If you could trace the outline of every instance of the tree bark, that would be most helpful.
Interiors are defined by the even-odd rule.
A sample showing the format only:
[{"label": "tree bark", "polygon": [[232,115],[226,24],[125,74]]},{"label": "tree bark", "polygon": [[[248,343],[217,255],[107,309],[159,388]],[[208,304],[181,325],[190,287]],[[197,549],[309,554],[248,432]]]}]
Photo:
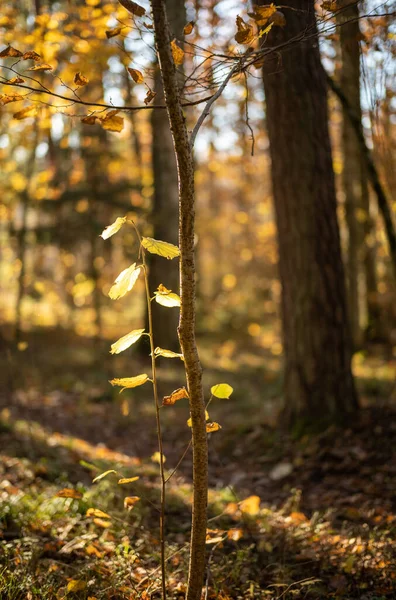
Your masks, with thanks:
[{"label": "tree bark", "polygon": [[167,109],[177,162],[179,189],[179,226],[181,306],[178,332],[185,363],[192,427],[193,467],[193,505],[189,571],[188,577],[187,600],[200,600],[205,568],[205,548],[207,513],[208,457],[204,399],[202,385],[202,371],[195,340],[195,267],[194,244],[195,208],[194,187],[194,171],[193,156],[181,103],[176,71],[170,45],[171,41],[164,0],[151,0],[153,15],[156,44]]},{"label": "tree bark", "polygon": [[[151,218],[153,226],[153,238],[163,240],[178,245],[178,221],[179,199],[177,167],[168,117],[165,110],[153,110],[151,118],[152,134],[152,160],[154,184],[154,192]],[[179,347],[177,331],[179,316],[177,309],[168,310],[154,302],[152,307],[155,338],[156,345],[173,350],[178,351]],[[163,260],[151,254],[149,264],[149,284],[152,292],[162,283],[175,292],[179,293],[179,271],[177,262],[170,262],[164,277]],[[173,35],[179,40],[183,38],[183,28],[186,22],[184,0],[166,0],[167,12]],[[157,69],[154,89],[156,93],[155,104],[164,104],[164,92],[160,73]]]},{"label": "tree bark", "polygon": [[285,369],[285,403],[283,415],[285,425],[298,429],[311,423],[315,426],[323,426],[330,422],[343,422],[357,409],[358,405],[351,369],[351,345],[347,315],[345,284],[336,211],[336,200],[329,134],[325,74],[321,66],[313,0],[288,0],[281,6],[287,22],[284,28],[274,27],[267,42],[270,46],[285,42],[305,31],[309,32],[303,41],[267,58],[263,70],[266,105],[266,115],[272,164],[272,181],[278,234],[280,279],[282,284],[282,304]]}]

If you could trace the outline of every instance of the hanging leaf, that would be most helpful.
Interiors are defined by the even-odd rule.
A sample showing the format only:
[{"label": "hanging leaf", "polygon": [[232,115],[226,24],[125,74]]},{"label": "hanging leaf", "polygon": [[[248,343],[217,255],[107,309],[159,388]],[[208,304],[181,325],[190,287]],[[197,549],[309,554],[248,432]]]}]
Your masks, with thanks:
[{"label": "hanging leaf", "polygon": [[41,57],[37,52],[33,51],[28,51],[24,53],[22,57],[23,60],[34,60],[35,62],[39,62],[41,59]]},{"label": "hanging leaf", "polygon": [[177,40],[172,40],[171,44],[171,48],[173,59],[176,65],[178,66],[183,64],[184,58],[184,53],[183,49],[179,47],[176,41]]},{"label": "hanging leaf", "polygon": [[132,0],[119,0],[120,4],[128,11],[132,14],[139,17],[144,16],[146,12],[144,8]]},{"label": "hanging leaf", "polygon": [[10,94],[0,95],[0,105],[6,105],[6,104],[24,99],[24,96],[21,95],[17,93],[12,93]]},{"label": "hanging leaf", "polygon": [[220,383],[222,384],[218,384],[211,387],[211,394],[216,397],[218,398],[225,399],[229,398],[233,391],[233,389],[229,384],[225,383]]},{"label": "hanging leaf", "polygon": [[155,98],[156,94],[156,92],[155,92],[149,88],[148,89],[146,96],[144,100],[145,105],[147,105]]},{"label": "hanging leaf", "polygon": [[105,229],[100,235],[104,240],[107,239],[119,231],[128,218],[124,217],[118,217],[112,224],[105,228]]},{"label": "hanging leaf", "polygon": [[[89,125],[95,125],[97,118],[96,116],[91,115],[89,116],[83,117],[81,120],[82,123]],[[102,239],[106,239],[108,238],[104,238]],[[103,233],[102,236],[103,238]]]},{"label": "hanging leaf", "polygon": [[136,477],[127,478],[123,478],[119,479],[118,484],[122,485],[124,484],[128,484],[136,481],[139,480],[139,476],[134,476]]},{"label": "hanging leaf", "polygon": [[189,397],[188,393],[185,387],[182,387],[175,390],[168,396],[164,396],[162,404],[164,406],[174,405],[176,401],[186,398],[190,398]]},{"label": "hanging leaf", "polygon": [[94,483],[101,480],[107,476],[108,475],[112,473],[116,474],[118,473],[114,470],[108,470],[104,472],[97,476],[93,479],[92,483]]},{"label": "hanging leaf", "polygon": [[248,13],[250,17],[254,19],[259,27],[263,26],[267,23],[269,18],[277,11],[276,6],[272,3],[269,5],[257,6],[253,6],[254,13]]},{"label": "hanging leaf", "polygon": [[68,582],[67,588],[67,592],[71,592],[73,593],[85,590],[87,585],[85,581],[79,580],[72,580]]},{"label": "hanging leaf", "polygon": [[[192,428],[192,421],[191,416],[187,421],[187,423],[188,427]],[[205,410],[205,420],[208,421],[209,419],[209,414],[207,410]]]},{"label": "hanging leaf", "polygon": [[80,72],[75,73],[74,82],[77,86],[82,87],[88,84],[89,83],[89,79]]},{"label": "hanging leaf", "polygon": [[116,378],[110,381],[111,385],[123,387],[120,392],[121,393],[126,389],[134,388],[142,385],[147,382],[149,378],[147,374],[141,374],[135,377],[123,378]]},{"label": "hanging leaf", "polygon": [[127,68],[128,71],[134,81],[134,82],[139,84],[144,82],[144,77],[142,73],[138,70],[133,68]]},{"label": "hanging leaf", "polygon": [[194,21],[189,21],[184,27],[183,31],[184,35],[190,35],[193,31],[195,23]]},{"label": "hanging leaf", "polygon": [[37,115],[37,110],[36,106],[32,105],[30,105],[13,114],[13,118],[17,120],[22,120],[29,117],[33,117]]},{"label": "hanging leaf", "polygon": [[236,41],[241,44],[250,44],[254,39],[254,34],[253,27],[245,23],[245,21],[237,14],[236,20],[237,32],[235,36]]},{"label": "hanging leaf", "polygon": [[181,300],[179,296],[166,288],[162,283],[158,287],[157,291],[154,292],[156,302],[163,306],[168,307],[177,307],[181,305]]},{"label": "hanging leaf", "polygon": [[25,82],[25,81],[22,77],[18,76],[11,79],[4,83],[9,85],[14,84],[20,84]]},{"label": "hanging leaf", "polygon": [[121,272],[115,281],[109,292],[109,297],[114,300],[118,299],[124,296],[127,292],[131,291],[135,284],[139,276],[141,268],[139,267],[136,268],[136,263],[133,263],[130,267]]},{"label": "hanging leaf", "polygon": [[143,247],[151,253],[156,254],[163,257],[168,259],[172,259],[180,255],[180,251],[178,247],[170,243],[158,240],[148,237],[143,237],[141,242]]},{"label": "hanging leaf", "polygon": [[128,348],[133,344],[140,339],[145,330],[143,328],[138,330],[134,330],[122,337],[118,341],[111,345],[111,349],[110,354],[118,354],[122,352]]},{"label": "hanging leaf", "polygon": [[211,422],[206,424],[206,429],[207,433],[211,433],[217,431],[221,429],[221,426],[216,422]]},{"label": "hanging leaf", "polygon": [[128,511],[132,510],[135,505],[140,499],[140,497],[136,496],[132,496],[130,497],[126,497],[124,500],[124,508],[128,510]]},{"label": "hanging leaf", "polygon": [[172,351],[158,347],[154,349],[154,354],[157,358],[157,356],[161,356],[167,358],[179,358],[182,360],[184,360],[183,354],[174,352]]},{"label": "hanging leaf", "polygon": [[68,488],[64,488],[56,493],[54,497],[65,498],[80,499],[83,497],[82,493],[76,490]]},{"label": "hanging leaf", "polygon": [[[265,35],[267,35],[274,25],[274,23],[272,20],[265,28],[261,29],[258,35],[259,40],[260,39]],[[264,61],[263,62],[264,64]]]},{"label": "hanging leaf", "polygon": [[0,58],[6,58],[10,57],[15,58],[23,56],[23,53],[11,46],[9,46],[0,52]]},{"label": "hanging leaf", "polygon": [[99,119],[103,128],[104,129],[113,132],[121,132],[124,127],[124,119],[121,117],[115,115],[116,111],[112,111],[105,117]]},{"label": "hanging leaf", "polygon": [[[161,453],[157,451],[156,452],[155,451],[151,457],[151,460],[156,463],[160,464],[161,462]],[[162,453],[162,462],[164,463],[166,462],[166,458]]]},{"label": "hanging leaf", "polygon": [[121,27],[117,27],[109,30],[106,30],[105,32],[107,39],[110,39],[117,36],[121,33],[123,28]]},{"label": "hanging leaf", "polygon": [[41,63],[27,69],[29,71],[48,71],[53,70],[53,67],[50,65],[45,63]]},{"label": "hanging leaf", "polygon": [[90,508],[89,508],[86,513],[86,516],[89,517],[103,518],[107,519],[111,519],[110,515],[109,515],[101,510],[100,509]]}]

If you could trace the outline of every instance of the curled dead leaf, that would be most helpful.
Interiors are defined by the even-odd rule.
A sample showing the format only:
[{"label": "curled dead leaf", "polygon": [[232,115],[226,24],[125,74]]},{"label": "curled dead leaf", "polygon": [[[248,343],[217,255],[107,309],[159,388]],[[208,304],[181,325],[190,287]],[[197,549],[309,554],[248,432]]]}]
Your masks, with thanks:
[{"label": "curled dead leaf", "polygon": [[184,35],[190,35],[193,31],[195,23],[194,21],[189,21],[184,27],[183,31]]},{"label": "curled dead leaf", "polygon": [[145,99],[144,100],[145,105],[147,105],[155,98],[156,94],[156,92],[155,92],[149,88],[148,89]]},{"label": "curled dead leaf", "polygon": [[7,57],[13,58],[17,58],[23,56],[23,53],[18,50],[15,48],[9,45],[4,49],[0,52],[0,58],[9,58]]},{"label": "curled dead leaf", "polygon": [[128,71],[134,81],[134,82],[139,84],[144,82],[144,77],[142,73],[138,70],[133,68],[127,68]]},{"label": "curled dead leaf", "polygon": [[139,17],[144,16],[146,12],[144,8],[132,0],[119,0],[120,4],[129,12],[134,15]]},{"label": "curled dead leaf", "polygon": [[55,495],[55,497],[64,498],[80,499],[83,497],[82,493],[76,490],[69,488],[63,488],[62,490],[58,491]]},{"label": "curled dead leaf", "polygon": [[162,404],[163,406],[167,406],[175,404],[176,402],[177,401],[184,398],[189,398],[188,393],[185,387],[182,387],[175,390],[168,396],[164,396]]},{"label": "curled dead leaf", "polygon": [[77,86],[81,87],[86,85],[89,83],[89,79],[80,72],[75,73],[74,82]]}]

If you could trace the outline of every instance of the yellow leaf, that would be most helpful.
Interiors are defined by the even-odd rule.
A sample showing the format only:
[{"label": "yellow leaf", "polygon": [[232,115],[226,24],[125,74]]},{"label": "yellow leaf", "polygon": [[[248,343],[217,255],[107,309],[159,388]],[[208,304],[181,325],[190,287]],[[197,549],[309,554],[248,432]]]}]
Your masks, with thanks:
[{"label": "yellow leaf", "polygon": [[17,84],[24,83],[25,81],[22,77],[18,76],[11,79],[4,83],[7,84]]},{"label": "yellow leaf", "polygon": [[216,422],[211,422],[206,424],[206,431],[207,433],[211,433],[217,431],[221,429],[221,426]]},{"label": "yellow leaf", "polygon": [[146,95],[145,100],[144,98],[144,102],[147,106],[155,97],[156,95],[156,92],[155,92],[149,88]]},{"label": "yellow leaf", "polygon": [[111,354],[118,354],[130,347],[133,344],[140,339],[145,329],[140,329],[132,331],[118,340],[118,341],[111,345]]},{"label": "yellow leaf", "polygon": [[138,480],[139,478],[139,476],[134,476],[136,477],[127,478],[123,478],[119,479],[118,484],[123,485],[121,484],[126,484],[134,482]]},{"label": "yellow leaf", "polygon": [[0,52],[0,58],[6,58],[10,57],[14,58],[23,56],[23,53],[11,46],[9,46]]},{"label": "yellow leaf", "polygon": [[108,470],[104,472],[97,476],[93,479],[93,483],[99,481],[108,475],[112,473],[116,474],[118,473],[114,470]]},{"label": "yellow leaf", "polygon": [[6,104],[24,99],[24,96],[21,95],[17,93],[9,93],[11,94],[0,95],[0,105],[6,105]]},{"label": "yellow leaf", "polygon": [[[93,544],[89,544],[86,548],[85,550],[88,555],[93,556],[91,555],[98,557],[98,558],[102,557],[103,553],[100,552]],[[88,599],[89,600],[89,598],[94,598],[92,597],[88,597]]]},{"label": "yellow leaf", "polygon": [[93,521],[93,523],[103,528],[108,528],[112,525],[111,521],[101,520],[103,519],[98,518],[94,518]]},{"label": "yellow leaf", "polygon": [[120,4],[127,10],[132,14],[140,17],[145,15],[146,12],[144,8],[132,0],[119,0]]},{"label": "yellow leaf", "polygon": [[29,71],[48,71],[53,69],[54,68],[50,65],[45,63],[41,63],[27,69]]},{"label": "yellow leaf", "polygon": [[121,272],[115,281],[115,282],[109,292],[109,297],[114,300],[123,297],[127,292],[131,291],[135,284],[139,276],[141,268],[139,267],[136,268],[136,263],[133,263],[131,266]]},{"label": "yellow leaf", "polygon": [[235,36],[235,40],[239,43],[244,44],[250,44],[254,39],[254,34],[253,27],[245,23],[243,19],[237,14],[236,20],[237,32]]},{"label": "yellow leaf", "polygon": [[117,36],[121,33],[123,28],[121,27],[118,27],[108,30],[105,31],[106,37],[109,39]]},{"label": "yellow leaf", "polygon": [[29,105],[23,109],[14,114],[13,113],[13,118],[18,120],[22,120],[26,118],[36,116],[37,112],[37,108],[33,105]]},{"label": "yellow leaf", "polygon": [[124,127],[124,118],[120,117],[113,114],[110,114],[105,117],[100,119],[103,129],[113,132],[121,132]]},{"label": "yellow leaf", "polygon": [[175,390],[168,396],[164,396],[162,404],[163,406],[167,406],[175,404],[175,402],[179,400],[185,398],[189,398],[188,393],[185,387],[182,387]]},{"label": "yellow leaf", "polygon": [[222,384],[218,384],[211,387],[211,394],[216,397],[219,398],[224,399],[229,398],[233,391],[233,389],[230,385],[225,383],[220,383]]},{"label": "yellow leaf", "polygon": [[195,23],[194,21],[189,21],[184,27],[183,31],[184,35],[190,35],[193,31]]},{"label": "yellow leaf", "polygon": [[249,515],[254,516],[259,513],[260,507],[260,497],[255,495],[253,495],[243,500],[239,505],[240,510],[244,513]]},{"label": "yellow leaf", "polygon": [[115,378],[109,382],[114,386],[118,386],[122,387],[121,393],[125,389],[129,389],[137,387],[143,385],[149,379],[147,374],[141,374],[135,377],[123,378]]},{"label": "yellow leaf", "polygon": [[133,68],[127,68],[128,71],[134,81],[134,82],[139,84],[144,82],[144,77],[142,73],[138,70]]},{"label": "yellow leaf", "polygon": [[81,580],[70,580],[67,586],[67,592],[76,592],[85,590],[86,586],[86,582],[85,582]]},{"label": "yellow leaf", "polygon": [[24,53],[22,57],[23,60],[34,60],[35,62],[39,62],[41,59],[41,57],[37,52],[33,51],[28,51]]},{"label": "yellow leaf", "polygon": [[140,497],[136,496],[132,496],[130,497],[126,497],[124,500],[124,508],[128,509],[126,510],[131,510],[140,499]]},{"label": "yellow leaf", "polygon": [[89,79],[80,72],[75,73],[74,82],[77,86],[81,87],[86,85],[89,83]]},{"label": "yellow leaf", "polygon": [[[157,451],[152,455],[151,460],[154,462],[160,464],[161,460],[161,456],[160,452]],[[166,458],[163,454],[162,456],[162,462],[164,463],[166,462]]]},{"label": "yellow leaf", "polygon": [[148,237],[142,237],[142,246],[151,253],[156,254],[163,257],[168,259],[172,259],[180,255],[180,251],[178,247],[170,243]]},{"label": "yellow leaf", "polygon": [[86,513],[86,516],[89,517],[103,518],[107,519],[111,519],[110,515],[104,512],[99,509],[91,508],[89,508]]},{"label": "yellow leaf", "polygon": [[[192,428],[192,421],[191,416],[187,421],[187,423],[188,427]],[[205,410],[205,420],[208,421],[209,419],[209,414],[207,410]]]},{"label": "yellow leaf", "polygon": [[270,17],[277,11],[276,7],[272,2],[270,5],[256,6],[253,7],[254,12],[248,15],[255,20],[258,26],[264,26],[267,22]]},{"label": "yellow leaf", "polygon": [[184,53],[183,49],[178,46],[176,40],[172,40],[171,44],[171,48],[173,59],[176,65],[178,66],[183,64],[184,58]]},{"label": "yellow leaf", "polygon": [[177,353],[170,350],[165,349],[158,347],[156,347],[154,351],[154,355],[157,356],[155,357],[160,356],[168,358],[179,358],[184,361],[184,357],[181,353]]},{"label": "yellow leaf", "polygon": [[101,236],[104,240],[107,239],[119,231],[128,218],[125,217],[118,217],[112,224],[105,228],[105,229],[101,234]]},{"label": "yellow leaf", "polygon": [[[93,125],[96,123],[97,117],[93,115],[88,115],[90,116],[83,117],[81,120],[82,123],[89,125]],[[106,239],[105,237],[104,239]]]},{"label": "yellow leaf", "polygon": [[56,493],[54,497],[67,498],[80,499],[83,497],[82,493],[76,490],[68,488],[64,488]]},{"label": "yellow leaf", "polygon": [[[156,302],[161,305],[167,307],[177,307],[181,305],[181,300],[179,296],[171,291],[166,289],[161,283],[158,289],[158,291],[154,292]],[[161,291],[160,288],[164,288]]]}]

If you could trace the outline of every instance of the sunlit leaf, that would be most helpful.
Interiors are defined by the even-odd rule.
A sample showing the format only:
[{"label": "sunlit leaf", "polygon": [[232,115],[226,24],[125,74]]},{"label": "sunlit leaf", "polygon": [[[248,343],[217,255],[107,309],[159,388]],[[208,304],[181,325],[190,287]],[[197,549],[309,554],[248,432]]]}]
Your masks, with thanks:
[{"label": "sunlit leaf", "polygon": [[124,127],[124,120],[122,117],[116,116],[117,111],[112,111],[104,117],[99,119],[103,128],[104,129],[113,132],[121,132]]},{"label": "sunlit leaf", "polygon": [[110,515],[109,515],[101,510],[100,509],[90,508],[89,508],[86,513],[86,516],[89,517],[103,518],[107,519],[111,519]]},{"label": "sunlit leaf", "polygon": [[206,429],[207,433],[211,433],[217,431],[221,429],[221,426],[216,422],[211,422],[206,424]]},{"label": "sunlit leaf", "polygon": [[105,520],[98,518],[94,518],[93,521],[94,524],[105,529],[111,527],[112,524],[111,521]]},{"label": "sunlit leaf", "polygon": [[256,495],[252,495],[244,500],[239,505],[240,510],[244,513],[249,515],[254,516],[258,514],[260,509],[260,501],[261,501],[260,497]]},{"label": "sunlit leaf", "polygon": [[237,32],[235,36],[236,41],[241,44],[250,44],[254,39],[254,34],[253,27],[245,22],[238,14],[236,20]]},{"label": "sunlit leaf", "polygon": [[123,478],[119,479],[118,484],[122,485],[124,484],[128,484],[137,481],[139,478],[139,476],[134,476],[136,477],[127,478]]},{"label": "sunlit leaf", "polygon": [[194,21],[189,21],[184,27],[183,31],[184,35],[190,35],[193,31],[195,23]]},{"label": "sunlit leaf", "polygon": [[83,497],[82,493],[76,490],[68,488],[63,488],[62,490],[58,491],[55,495],[56,497],[65,498],[81,499]]},{"label": "sunlit leaf", "polygon": [[74,82],[77,86],[81,87],[86,85],[89,83],[89,79],[80,72],[75,73]]},{"label": "sunlit leaf", "polygon": [[97,476],[93,479],[93,483],[94,483],[101,480],[107,476],[108,475],[113,473],[116,474],[118,473],[114,470],[108,470],[104,472]]},{"label": "sunlit leaf", "polygon": [[253,6],[254,13],[248,13],[250,17],[254,19],[259,26],[263,26],[267,23],[269,18],[277,11],[276,6],[272,3],[269,5],[257,6]]},{"label": "sunlit leaf", "polygon": [[109,39],[117,36],[121,33],[123,28],[121,27],[118,27],[108,30],[105,31],[106,37]]},{"label": "sunlit leaf", "polygon": [[144,16],[146,12],[144,8],[132,0],[119,0],[120,4],[127,10],[132,14],[139,17]]},{"label": "sunlit leaf", "polygon": [[[151,458],[152,461],[159,464],[161,463],[161,456],[160,452],[156,451],[157,452],[154,452]],[[164,463],[166,462],[166,458],[163,454],[162,456],[162,462]]]},{"label": "sunlit leaf", "polygon": [[136,266],[135,262],[131,266],[121,272],[115,281],[115,282],[109,292],[109,297],[114,300],[123,297],[127,292],[131,291],[137,280],[139,276],[141,268]]},{"label": "sunlit leaf", "polygon": [[122,387],[120,393],[126,389],[134,388],[142,385],[147,382],[149,378],[147,374],[141,374],[135,377],[123,378],[116,378],[110,381],[113,386],[117,386]]},{"label": "sunlit leaf", "polygon": [[160,256],[168,259],[172,259],[180,255],[180,251],[178,247],[170,243],[148,237],[143,237],[141,242],[143,247],[151,253],[156,254]]},{"label": "sunlit leaf", "polygon": [[5,105],[12,102],[19,101],[24,99],[24,96],[21,95],[17,93],[12,93],[8,94],[0,95],[0,105]]},{"label": "sunlit leaf", "polygon": [[22,77],[18,76],[11,79],[4,83],[7,84],[20,84],[25,82],[25,81]]},{"label": "sunlit leaf", "polygon": [[181,300],[179,296],[171,291],[161,284],[158,287],[157,291],[154,292],[156,302],[161,305],[167,307],[179,307],[181,303]]},{"label": "sunlit leaf", "polygon": [[132,68],[127,68],[128,71],[134,81],[134,82],[139,84],[144,82],[144,78],[143,74],[139,70]]},{"label": "sunlit leaf", "polygon": [[9,58],[7,57],[15,58],[23,56],[23,53],[11,46],[8,46],[0,52],[0,58]]},{"label": "sunlit leaf", "polygon": [[172,40],[171,44],[171,48],[173,59],[176,65],[178,66],[183,64],[184,58],[184,53],[183,49],[179,47],[176,41],[177,40]]},{"label": "sunlit leaf", "polygon": [[41,57],[37,52],[33,51],[28,51],[24,53],[22,57],[23,60],[34,60],[35,62],[39,62],[41,59]]},{"label": "sunlit leaf", "polygon": [[50,65],[46,63],[41,63],[27,69],[29,71],[46,71],[53,70],[53,67]]},{"label": "sunlit leaf", "polygon": [[175,402],[181,399],[188,398],[189,396],[187,391],[185,387],[182,387],[175,390],[168,396],[164,396],[162,404],[163,406],[167,406],[175,404]]},{"label": "sunlit leaf", "polygon": [[67,592],[76,592],[85,590],[87,585],[85,581],[79,580],[72,580],[68,582],[67,588]]},{"label": "sunlit leaf", "polygon": [[179,358],[184,361],[183,355],[181,353],[177,353],[170,350],[165,349],[158,347],[156,347],[154,351],[154,355],[163,357],[168,358]]},{"label": "sunlit leaf", "polygon": [[149,88],[144,99],[144,103],[147,105],[155,98],[156,94],[156,92],[155,92]]},{"label": "sunlit leaf", "polygon": [[119,231],[128,218],[124,217],[118,217],[112,224],[105,228],[105,230],[100,234],[103,239],[107,239]]},{"label": "sunlit leaf", "polygon": [[211,394],[216,397],[219,398],[224,399],[229,398],[233,391],[233,389],[229,384],[225,383],[220,383],[222,384],[218,384],[211,387]]},{"label": "sunlit leaf", "polygon": [[36,116],[37,112],[37,109],[35,105],[30,105],[13,114],[13,118],[17,120],[23,120],[23,119]]},{"label": "sunlit leaf", "polygon": [[134,343],[139,340],[144,332],[144,329],[140,329],[138,330],[134,330],[119,339],[118,341],[111,345],[111,354],[118,354],[130,347]]},{"label": "sunlit leaf", "polygon": [[139,502],[140,498],[141,497],[136,496],[132,496],[130,497],[126,497],[124,500],[124,508],[128,510],[128,511],[132,510],[136,503]]}]

